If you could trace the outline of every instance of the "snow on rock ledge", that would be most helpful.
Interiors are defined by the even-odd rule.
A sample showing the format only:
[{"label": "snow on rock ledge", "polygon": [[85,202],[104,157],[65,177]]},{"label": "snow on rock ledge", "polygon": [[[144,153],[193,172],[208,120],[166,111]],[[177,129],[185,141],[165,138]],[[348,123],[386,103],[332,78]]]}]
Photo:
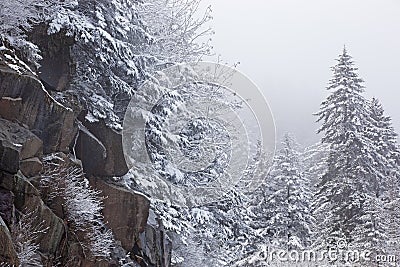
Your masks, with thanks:
[{"label": "snow on rock ledge", "polygon": [[[15,64],[9,64],[2,60],[0,56],[0,97],[3,101],[4,105],[0,111],[0,116],[15,121],[17,121],[25,125],[43,141],[45,153],[56,151],[66,151],[73,138],[76,131],[74,124],[74,115],[71,109],[65,107],[52,98],[38,78],[24,65],[14,56]],[[14,113],[6,107],[13,108],[15,106],[7,103],[6,99],[16,99],[21,102],[19,109],[20,113]],[[12,57],[11,52],[8,52],[7,56]],[[9,50],[1,50],[2,54]],[[15,116],[10,118],[10,113]]]}]

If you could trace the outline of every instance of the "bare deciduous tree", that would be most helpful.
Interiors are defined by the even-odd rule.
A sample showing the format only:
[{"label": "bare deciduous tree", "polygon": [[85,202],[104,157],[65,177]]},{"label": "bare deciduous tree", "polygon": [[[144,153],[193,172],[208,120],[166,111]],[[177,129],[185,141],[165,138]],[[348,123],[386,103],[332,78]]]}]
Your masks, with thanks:
[{"label": "bare deciduous tree", "polygon": [[201,10],[200,6],[201,0],[152,0],[138,6],[138,14],[145,24],[146,31],[152,36],[152,40],[149,44],[142,47],[143,51],[150,54],[167,63],[171,63],[198,60],[203,56],[211,54],[211,46],[207,37],[212,34],[211,28],[206,27],[207,23],[212,19],[210,6],[206,9],[201,17]]},{"label": "bare deciduous tree", "polygon": [[84,253],[89,253],[88,257],[101,258],[109,258],[115,242],[111,230],[106,228],[103,220],[103,216],[101,212],[104,207],[102,200],[100,196],[100,192],[91,188],[88,181],[84,176],[82,169],[77,166],[62,166],[62,159],[49,156],[45,160],[45,170],[41,177],[40,184],[43,191],[50,192],[49,200],[59,196],[62,200],[64,215],[69,225],[69,231],[75,236],[82,247]]},{"label": "bare deciduous tree", "polygon": [[26,266],[27,263],[30,266],[42,266],[39,254],[39,245],[37,242],[39,235],[46,233],[47,229],[44,227],[42,222],[38,224],[37,221],[36,211],[27,211],[24,213],[20,213],[20,215],[17,222],[11,224],[10,229],[12,239],[18,258],[20,262],[20,266]]}]

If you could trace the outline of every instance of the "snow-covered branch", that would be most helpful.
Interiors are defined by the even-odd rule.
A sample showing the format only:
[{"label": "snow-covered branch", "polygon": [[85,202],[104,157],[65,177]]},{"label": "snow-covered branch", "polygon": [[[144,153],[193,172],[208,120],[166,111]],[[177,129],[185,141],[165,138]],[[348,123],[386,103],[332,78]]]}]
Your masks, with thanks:
[{"label": "snow-covered branch", "polygon": [[50,199],[57,197],[61,197],[63,204],[64,215],[68,223],[69,229],[78,239],[83,248],[84,252],[88,252],[90,257],[101,258],[109,258],[112,249],[114,245],[114,239],[111,230],[106,228],[101,211],[104,208],[101,196],[99,196],[100,192],[91,188],[80,167],[76,166],[72,166],[66,167],[61,164],[55,163],[54,158],[49,157],[45,162],[45,171],[42,175],[40,183],[43,191],[51,191]]},{"label": "snow-covered branch", "polygon": [[12,240],[20,262],[20,266],[25,266],[29,263],[29,266],[42,266],[39,254],[39,245],[37,242],[39,235],[46,233],[47,229],[43,227],[43,222],[37,223],[36,211],[27,211],[24,213],[20,213],[19,217],[17,222],[13,223],[10,227]]}]

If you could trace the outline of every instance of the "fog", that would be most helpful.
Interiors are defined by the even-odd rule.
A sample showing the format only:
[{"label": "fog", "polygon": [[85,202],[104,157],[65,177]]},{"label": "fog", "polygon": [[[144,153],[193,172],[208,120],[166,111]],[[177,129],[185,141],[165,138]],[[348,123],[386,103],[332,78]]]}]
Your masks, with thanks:
[{"label": "fog", "polygon": [[321,102],[328,94],[326,87],[331,75],[330,67],[335,64],[335,60],[345,45],[359,69],[360,76],[365,80],[366,96],[380,99],[388,115],[392,116],[395,128],[400,131],[400,115],[398,103],[400,84],[400,2],[393,0],[376,1],[366,0],[338,0],[332,1],[310,0],[252,0],[248,1],[238,0],[205,0],[204,4],[210,4],[213,10],[212,14],[214,18],[211,25],[215,31],[213,43],[215,53],[221,55],[223,60],[230,63],[240,62],[238,69],[251,78],[260,88],[268,100],[275,118],[278,136],[287,131],[292,132],[303,145],[308,145],[318,140],[316,117],[311,115],[317,111]]}]

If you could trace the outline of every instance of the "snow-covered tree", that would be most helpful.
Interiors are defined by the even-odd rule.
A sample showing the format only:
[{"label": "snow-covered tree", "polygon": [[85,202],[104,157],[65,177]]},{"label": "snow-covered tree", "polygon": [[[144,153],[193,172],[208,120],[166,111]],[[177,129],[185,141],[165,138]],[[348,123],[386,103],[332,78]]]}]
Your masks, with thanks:
[{"label": "snow-covered tree", "polygon": [[317,217],[324,218],[319,227],[320,233],[318,243],[334,245],[339,238],[356,247],[363,247],[367,245],[375,247],[382,239],[384,234],[375,226],[379,216],[379,211],[375,208],[380,205],[376,193],[382,174],[377,166],[382,165],[382,158],[369,134],[376,131],[368,109],[369,103],[362,94],[364,90],[363,81],[358,75],[351,57],[345,48],[337,60],[337,64],[332,68],[333,76],[327,88],[331,93],[321,105],[318,115],[318,121],[323,123],[318,132],[323,134],[322,143],[329,145],[328,168],[319,183],[316,197],[315,210]]},{"label": "snow-covered tree", "polygon": [[400,150],[397,141],[398,136],[393,127],[391,122],[391,118],[384,114],[384,110],[377,98],[373,98],[370,103],[370,109],[372,122],[375,127],[374,131],[369,132],[371,140],[375,143],[376,151],[381,155],[381,159],[382,164],[378,166],[383,174],[382,178],[379,182],[379,190],[377,190],[377,194],[381,197],[392,198],[399,193],[400,163]]},{"label": "snow-covered tree", "polygon": [[57,10],[62,7],[71,5],[73,1],[61,1],[55,0],[51,1],[31,0],[12,0],[8,1],[0,1],[0,44],[3,43],[6,45],[18,50],[19,54],[29,63],[37,67],[39,66],[39,62],[42,58],[38,46],[32,42],[28,40],[28,34],[32,29],[35,26],[46,21],[47,17]]},{"label": "snow-covered tree", "polygon": [[[204,263],[205,257],[203,248],[195,237],[194,232],[193,223],[190,211],[187,207],[180,207],[164,201],[152,199],[151,206],[152,210],[158,219],[157,224],[161,224],[163,228],[167,231],[169,237],[172,243],[171,262],[172,266],[187,267],[200,266]],[[149,218],[153,218],[151,214]]]},{"label": "snow-covered tree", "polygon": [[310,182],[313,193],[316,189],[315,185],[316,186],[322,178],[325,173],[327,169],[327,161],[329,153],[329,147],[325,144],[319,142],[317,143],[305,148],[305,149],[301,156],[302,160],[303,175],[305,175]]},{"label": "snow-covered tree", "polygon": [[203,246],[199,243],[197,239],[194,239],[195,235],[189,235],[183,240],[181,236],[172,234],[170,233],[171,236],[176,237],[172,239],[173,246],[172,247],[172,255],[171,266],[182,267],[211,266],[207,262],[208,257],[204,250]]},{"label": "snow-covered tree", "polygon": [[298,146],[290,135],[286,134],[283,139],[281,148],[275,157],[273,165],[262,191],[263,197],[261,201],[252,210],[256,217],[255,219],[257,230],[264,238],[264,242],[273,244],[284,249],[296,249],[308,247],[311,243],[314,219],[311,215],[310,210],[311,195],[310,183],[300,170],[302,170]]},{"label": "snow-covered tree", "polygon": [[156,57],[164,63],[168,65],[181,62],[196,61],[211,53],[211,47],[209,43],[209,37],[212,33],[211,29],[205,25],[211,20],[211,10],[209,6],[204,12],[200,9],[201,0],[150,0],[138,6],[138,13],[143,22],[146,30],[152,38],[148,44],[142,44],[140,47],[141,50]]},{"label": "snow-covered tree", "polygon": [[[299,146],[291,135],[287,134],[283,138],[280,148],[275,155],[271,169],[262,185],[253,193],[248,207],[250,218],[248,224],[251,228],[251,235],[248,239],[247,249],[241,254],[239,259],[232,263],[232,266],[265,266],[272,263],[267,263],[269,253],[273,250],[300,250],[309,248],[312,242],[314,230],[315,222],[310,209],[312,197],[311,183],[308,176],[303,174],[302,157]],[[284,263],[275,263],[279,265]]]},{"label": "snow-covered tree", "polygon": [[[328,168],[328,164],[327,164],[329,153],[329,145],[319,142],[317,143],[305,148],[305,149],[301,156],[302,160],[303,175],[305,176],[310,183],[310,189],[312,193],[311,210],[316,209],[315,205],[317,202],[315,198],[318,191],[317,185],[322,181],[323,176],[326,172]],[[315,225],[317,225],[323,221],[325,215],[321,213],[318,213],[313,215],[315,219]],[[314,230],[313,243],[318,235]]]},{"label": "snow-covered tree", "polygon": [[244,255],[244,251],[248,248],[252,233],[250,228],[249,217],[246,210],[244,196],[239,194],[239,192],[233,190],[228,194],[224,195],[223,199],[204,205],[190,208],[186,207],[175,206],[164,202],[156,201],[152,203],[153,208],[172,240],[173,245],[172,258],[173,266],[191,267],[198,266],[230,266]]},{"label": "snow-covered tree", "polygon": [[380,224],[385,227],[386,233],[385,231],[386,237],[384,251],[386,255],[396,255],[400,249],[400,230],[399,232],[400,226],[400,198],[398,195],[386,202],[385,200],[384,206],[383,217],[379,219],[382,220]]},{"label": "snow-covered tree", "polygon": [[204,250],[204,262],[208,266],[230,266],[245,255],[250,244],[253,235],[253,231],[250,226],[250,218],[248,210],[246,208],[247,197],[242,194],[237,190],[233,189],[225,194],[218,200],[200,207],[191,208],[191,217],[194,230],[193,237]]},{"label": "snow-covered tree", "polygon": [[370,111],[376,131],[370,133],[371,137],[375,144],[376,150],[382,157],[384,159],[381,165],[378,166],[383,174],[379,182],[379,186],[376,195],[379,200],[380,206],[375,208],[380,211],[380,216],[376,223],[378,227],[384,231],[385,233],[384,243],[380,245],[384,248],[382,251],[388,253],[395,253],[400,247],[400,231],[398,230],[400,225],[400,215],[398,207],[400,200],[400,152],[397,140],[397,134],[392,125],[391,118],[385,115],[383,107],[377,99],[373,98],[370,103]]},{"label": "snow-covered tree", "polygon": [[87,110],[86,119],[92,122],[103,118],[109,126],[120,131],[123,114],[131,97],[135,90],[143,80],[147,78],[147,65],[158,60],[150,54],[141,54],[137,47],[137,43],[146,43],[150,41],[150,36],[143,30],[141,21],[138,17],[137,10],[138,2],[118,0],[112,1],[90,1],[80,1],[75,7],[63,9],[49,18],[49,25],[48,34],[63,32],[68,36],[73,36],[75,42],[72,46],[71,55],[75,68],[71,83],[66,91],[55,93],[56,99],[68,106],[72,105],[70,99],[77,99],[82,107]]}]

